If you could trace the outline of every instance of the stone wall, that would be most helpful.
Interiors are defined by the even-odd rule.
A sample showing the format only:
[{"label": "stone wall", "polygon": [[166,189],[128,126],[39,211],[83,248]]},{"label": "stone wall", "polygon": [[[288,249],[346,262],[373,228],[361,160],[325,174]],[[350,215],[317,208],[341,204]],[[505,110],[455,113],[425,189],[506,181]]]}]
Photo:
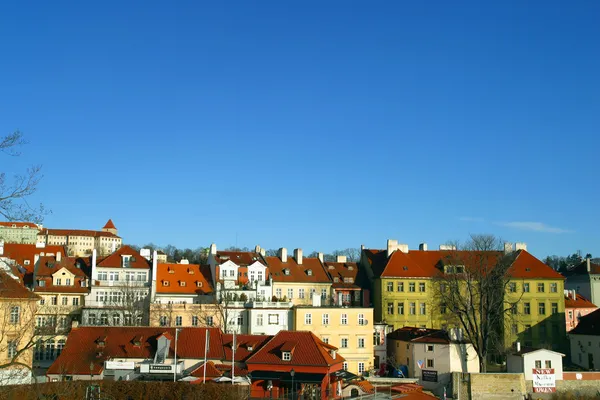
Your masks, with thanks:
[{"label": "stone wall", "polygon": [[457,398],[457,394],[460,399],[477,400],[495,399],[518,400],[522,400],[526,392],[525,380],[523,374],[517,373],[477,373],[469,374],[453,373],[453,398]]}]

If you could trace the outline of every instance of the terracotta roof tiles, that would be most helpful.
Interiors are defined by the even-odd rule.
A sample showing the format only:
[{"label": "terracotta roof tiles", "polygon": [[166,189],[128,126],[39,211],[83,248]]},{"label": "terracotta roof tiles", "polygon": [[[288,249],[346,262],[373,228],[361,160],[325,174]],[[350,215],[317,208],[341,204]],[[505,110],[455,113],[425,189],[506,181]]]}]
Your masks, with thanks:
[{"label": "terracotta roof tiles", "polygon": [[[210,280],[210,276],[206,277],[203,273],[208,269],[196,264],[184,264],[162,263],[157,265],[157,293],[190,294],[204,295],[212,293],[213,289]],[[164,284],[168,281],[168,285]]]},{"label": "terracotta roof tiles", "polygon": [[130,266],[127,268],[132,268],[147,269],[151,268],[151,264],[146,258],[142,257],[138,251],[134,249],[127,245],[124,245],[113,253],[97,263],[97,267],[114,268],[122,268],[122,256],[126,255],[133,256],[130,260]]},{"label": "terracotta roof tiles", "polygon": [[325,269],[318,258],[314,258],[304,257],[301,265],[292,257],[288,257],[285,263],[278,257],[264,257],[269,269],[270,275],[275,282],[300,282],[327,283],[331,282],[330,278],[327,274]]},{"label": "terracotta roof tiles", "polygon": [[574,299],[570,296],[565,296],[565,308],[597,308],[597,306],[591,302],[591,301],[579,294],[576,294],[576,299]]}]

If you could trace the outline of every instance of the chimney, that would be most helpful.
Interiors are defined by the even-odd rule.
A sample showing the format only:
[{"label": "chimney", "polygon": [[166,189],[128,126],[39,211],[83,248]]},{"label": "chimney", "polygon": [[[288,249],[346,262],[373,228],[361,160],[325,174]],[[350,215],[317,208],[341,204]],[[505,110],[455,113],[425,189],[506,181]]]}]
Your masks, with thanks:
[{"label": "chimney", "polygon": [[95,281],[97,280],[97,271],[96,267],[97,259],[97,250],[95,249],[93,249],[92,254],[92,259],[91,278],[92,282],[90,286],[93,286]]},{"label": "chimney", "polygon": [[336,258],[336,262],[341,263],[346,263],[347,261],[347,256],[339,255]]},{"label": "chimney", "polygon": [[324,263],[324,254],[321,252],[319,252],[317,256],[321,263]]},{"label": "chimney", "polygon": [[146,259],[146,260],[150,261],[151,257],[151,253],[150,249],[146,248],[142,248],[141,250],[140,248],[140,255]]},{"label": "chimney", "polygon": [[506,242],[504,244],[504,254],[507,254],[512,253],[513,249],[513,247],[512,243]]},{"label": "chimney", "polygon": [[261,246],[257,245],[256,244],[254,252],[257,253],[261,253]]},{"label": "chimney", "polygon": [[422,243],[420,244],[419,245],[419,250],[422,251],[427,251],[428,249],[427,243]]},{"label": "chimney", "polygon": [[295,259],[297,264],[301,265],[303,261],[303,253],[302,249],[298,248],[296,249],[294,249],[294,257]]},{"label": "chimney", "polygon": [[154,302],[156,291],[157,271],[158,255],[156,250],[153,251],[152,260],[152,270],[151,291],[150,302]]},{"label": "chimney", "polygon": [[516,351],[519,352],[521,351],[521,346],[520,342],[516,342]]},{"label": "chimney", "polygon": [[216,244],[212,243],[210,246],[210,254],[212,255],[216,255],[217,253],[217,248]]},{"label": "chimney", "polygon": [[62,259],[62,255],[60,251],[58,251],[56,255],[56,260],[57,262],[61,262]]},{"label": "chimney", "polygon": [[287,261],[287,249],[285,248],[280,248],[278,251],[278,256],[281,260],[282,262],[286,263]]},{"label": "chimney", "polygon": [[572,299],[575,300],[576,300],[576,291],[574,290],[570,291],[572,292]]},{"label": "chimney", "polygon": [[590,273],[591,271],[591,261],[590,257],[587,257],[586,260],[587,272]]},{"label": "chimney", "polygon": [[265,257],[266,255],[266,250],[263,248],[261,248],[260,252],[261,256]]},{"label": "chimney", "polygon": [[387,242],[387,257],[390,257],[393,252],[398,249],[398,241],[396,240],[388,239]]},{"label": "chimney", "polygon": [[365,245],[363,244],[361,244],[360,248],[362,253],[363,250],[365,250]]},{"label": "chimney", "polygon": [[522,250],[527,251],[527,244],[523,242],[518,242],[516,243],[515,244],[515,251]]}]

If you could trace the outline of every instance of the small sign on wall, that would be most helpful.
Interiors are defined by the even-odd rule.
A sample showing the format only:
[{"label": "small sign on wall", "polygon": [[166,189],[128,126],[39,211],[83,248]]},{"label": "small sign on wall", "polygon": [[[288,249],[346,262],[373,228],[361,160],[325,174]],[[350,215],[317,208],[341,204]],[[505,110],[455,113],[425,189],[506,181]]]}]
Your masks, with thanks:
[{"label": "small sign on wall", "polygon": [[431,370],[422,370],[422,379],[423,381],[432,382],[438,382],[438,375],[437,371]]},{"label": "small sign on wall", "polygon": [[533,393],[551,393],[556,392],[555,375],[554,369],[548,368],[543,369],[539,368],[533,368]]}]

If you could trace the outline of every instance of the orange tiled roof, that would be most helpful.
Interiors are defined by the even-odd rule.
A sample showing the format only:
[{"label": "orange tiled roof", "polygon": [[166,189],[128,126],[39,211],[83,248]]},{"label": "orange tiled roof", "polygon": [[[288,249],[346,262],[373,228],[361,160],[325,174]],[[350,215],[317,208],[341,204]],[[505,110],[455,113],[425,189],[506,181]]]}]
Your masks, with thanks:
[{"label": "orange tiled roof", "polygon": [[133,257],[130,261],[130,268],[134,268],[147,269],[151,268],[151,264],[146,258],[142,257],[138,251],[134,249],[127,245],[124,245],[113,253],[97,263],[97,267],[114,268],[122,268],[122,255],[129,255]]},{"label": "orange tiled roof", "polygon": [[[325,269],[318,258],[314,258],[304,257],[302,264],[298,264],[294,258],[288,256],[287,261],[285,263],[278,257],[273,256],[265,258],[271,278],[276,282],[304,282],[327,283],[332,281],[325,271]],[[285,270],[289,270],[289,275],[285,275]]]},{"label": "orange tiled roof", "polygon": [[0,299],[9,299],[38,300],[39,298],[36,294],[30,291],[23,286],[4,272],[0,270]]},{"label": "orange tiled roof", "polygon": [[[337,350],[336,347],[326,344],[311,332],[303,331],[280,331],[256,353],[248,358],[246,362],[247,365],[256,364],[275,364],[284,365],[330,366],[343,363],[346,360],[338,354],[334,360],[328,350]],[[291,342],[295,342],[294,350],[291,356],[291,361],[282,361],[282,347]]]},{"label": "orange tiled roof", "polygon": [[[18,264],[25,268],[29,272],[33,272],[35,257],[35,255],[46,255],[50,254],[55,255],[59,252],[64,256],[66,253],[63,246],[48,245],[42,248],[37,248],[35,244],[26,244],[4,243],[4,256],[14,260]],[[28,265],[25,265],[25,260],[29,261]]]},{"label": "orange tiled roof", "polygon": [[554,270],[535,257],[525,250],[519,250],[517,256],[512,265],[510,273],[512,277],[526,279],[552,279],[565,280],[564,276]]},{"label": "orange tiled roof", "polygon": [[206,367],[206,378],[214,379],[223,375],[223,373],[215,367],[215,365],[212,361],[208,361],[205,365],[204,363],[190,373],[191,376],[199,378],[203,378],[205,373],[204,371]]},{"label": "orange tiled roof", "polygon": [[109,237],[120,238],[120,237],[110,232],[102,231],[87,230],[67,229],[47,229],[47,228],[40,231],[40,233],[44,235],[57,236],[77,236],[100,237]]},{"label": "orange tiled roof", "polygon": [[265,263],[260,253],[253,252],[235,251],[218,251],[215,258],[218,264],[220,264],[230,260],[239,266],[246,266],[251,265],[257,261],[261,262],[262,264],[266,264]]},{"label": "orange tiled roof", "polygon": [[102,229],[116,229],[116,227],[113,222],[110,218]]},{"label": "orange tiled roof", "polygon": [[38,229],[37,225],[33,223],[29,222],[12,222],[0,221],[0,226],[11,227],[13,227],[13,225],[17,228],[22,228],[26,227],[29,228]]},{"label": "orange tiled roof", "polygon": [[[246,335],[242,334],[240,335],[236,335],[236,342],[237,348],[235,352],[235,362],[241,362],[246,361],[250,356],[254,354],[274,336],[262,335]],[[225,360],[230,361],[232,360],[232,356],[233,334],[223,334],[223,341]]]},{"label": "orange tiled roof", "polygon": [[[196,264],[183,264],[161,263],[157,265],[157,293],[192,294],[197,294],[202,295],[212,293],[213,289],[210,283],[210,277],[204,276],[203,272],[208,269]],[[165,286],[165,281],[169,284]],[[180,285],[183,281],[184,285]]]},{"label": "orange tiled roof", "polygon": [[[37,293],[46,293],[50,292],[55,293],[87,293],[90,289],[82,284],[87,280],[87,275],[82,269],[77,267],[78,258],[74,257],[67,257],[63,258],[58,263],[55,256],[44,256],[39,259],[35,278],[38,281],[42,280],[45,282],[44,286],[35,286],[34,291]],[[62,285],[53,285],[53,274],[63,268],[74,274],[74,281],[72,286]],[[31,275],[31,280],[34,278]],[[35,282],[30,283],[35,285]]]},{"label": "orange tiled roof", "polygon": [[597,306],[591,302],[591,301],[579,294],[576,294],[576,299],[574,299],[570,296],[565,296],[565,308],[597,308]]},{"label": "orange tiled roof", "polygon": [[[333,282],[332,287],[335,288],[360,288],[357,284],[358,271],[358,267],[357,263],[353,262],[347,262],[343,263],[339,262],[325,262],[325,267],[327,271],[332,278]],[[345,277],[346,279],[350,278],[352,282],[345,282]]]}]

